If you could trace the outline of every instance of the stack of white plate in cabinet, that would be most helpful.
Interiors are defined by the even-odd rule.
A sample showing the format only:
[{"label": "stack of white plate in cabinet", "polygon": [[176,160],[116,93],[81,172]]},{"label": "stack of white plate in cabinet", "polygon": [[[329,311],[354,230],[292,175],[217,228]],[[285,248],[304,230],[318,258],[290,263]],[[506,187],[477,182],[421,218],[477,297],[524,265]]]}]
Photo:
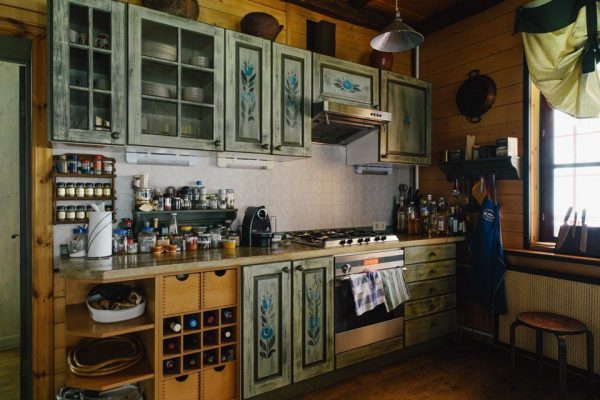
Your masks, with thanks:
[{"label": "stack of white plate in cabinet", "polygon": [[211,61],[209,57],[205,56],[196,56],[194,57],[193,57],[189,60],[190,64],[198,67],[209,68],[210,68],[211,64]]},{"label": "stack of white plate in cabinet", "polygon": [[156,41],[148,40],[144,40],[142,44],[142,55],[162,59],[170,61],[177,61],[177,48],[175,45],[171,45],[164,43]]},{"label": "stack of white plate in cabinet", "polygon": [[160,97],[170,98],[171,96],[169,88],[167,85],[151,82],[142,82],[142,93],[145,95]]},{"label": "stack of white plate in cabinet", "polygon": [[204,92],[202,88],[196,87],[184,87],[182,91],[182,96],[183,100],[187,101],[198,102],[200,103],[204,101]]}]

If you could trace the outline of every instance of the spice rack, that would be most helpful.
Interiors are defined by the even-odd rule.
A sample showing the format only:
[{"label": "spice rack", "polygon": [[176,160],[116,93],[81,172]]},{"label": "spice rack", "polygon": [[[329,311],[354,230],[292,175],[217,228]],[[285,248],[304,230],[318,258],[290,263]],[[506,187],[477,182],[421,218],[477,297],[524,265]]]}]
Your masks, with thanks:
[{"label": "spice rack", "polygon": [[[107,157],[102,155],[101,161],[103,166],[105,161],[112,161],[112,173],[104,173],[100,174],[88,173],[58,172],[58,163],[61,163],[60,155],[54,155],[51,174],[53,189],[52,203],[53,215],[53,225],[61,225],[88,224],[88,218],[71,220],[59,220],[57,216],[57,211],[58,203],[65,202],[83,202],[87,205],[91,201],[108,201],[112,204],[113,210],[113,222],[115,222],[115,203],[117,199],[115,195],[116,167],[116,162],[114,158]],[[62,182],[64,178],[74,178],[82,180],[93,180],[107,183],[111,182],[111,196],[86,196],[82,197],[72,196],[59,197],[57,194],[57,183]],[[75,154],[80,162],[89,162],[93,165],[96,155],[92,154],[84,154],[68,153],[63,155],[67,157],[67,164],[74,161],[68,161]]]}]

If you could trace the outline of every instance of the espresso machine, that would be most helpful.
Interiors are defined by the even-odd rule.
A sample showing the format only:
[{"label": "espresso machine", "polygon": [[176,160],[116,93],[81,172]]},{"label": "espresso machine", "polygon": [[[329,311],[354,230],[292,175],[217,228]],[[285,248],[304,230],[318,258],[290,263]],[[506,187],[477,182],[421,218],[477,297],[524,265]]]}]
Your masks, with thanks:
[{"label": "espresso machine", "polygon": [[246,210],[242,225],[241,240],[241,246],[252,247],[270,247],[271,245],[273,234],[271,228],[271,224],[269,216],[265,207],[261,206],[259,207],[248,207]]}]

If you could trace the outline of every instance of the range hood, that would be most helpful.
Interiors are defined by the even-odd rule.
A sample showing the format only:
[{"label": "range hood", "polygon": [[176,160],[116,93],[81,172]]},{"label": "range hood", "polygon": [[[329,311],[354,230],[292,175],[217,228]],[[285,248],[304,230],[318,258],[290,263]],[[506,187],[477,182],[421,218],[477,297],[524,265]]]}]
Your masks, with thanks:
[{"label": "range hood", "polygon": [[391,121],[391,113],[363,107],[328,101],[313,103],[312,112],[313,117],[312,124],[312,141],[327,144],[339,144],[346,145],[364,136],[383,125]]}]

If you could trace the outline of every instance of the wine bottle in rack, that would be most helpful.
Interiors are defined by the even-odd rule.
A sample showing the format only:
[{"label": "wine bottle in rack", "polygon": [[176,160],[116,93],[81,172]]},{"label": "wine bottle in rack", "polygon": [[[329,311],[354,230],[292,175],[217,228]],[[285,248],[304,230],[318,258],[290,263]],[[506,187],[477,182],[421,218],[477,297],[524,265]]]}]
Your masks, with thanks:
[{"label": "wine bottle in rack", "polygon": [[185,336],[184,341],[184,347],[186,350],[195,349],[199,349],[200,347],[200,341],[198,336],[194,334],[195,335],[191,335]]},{"label": "wine bottle in rack", "polygon": [[204,321],[205,325],[209,326],[213,326],[218,324],[217,318],[217,314],[215,312],[211,311],[204,313]]},{"label": "wine bottle in rack", "polygon": [[235,353],[233,348],[223,348],[221,351],[221,362],[225,362],[234,361],[235,359]]},{"label": "wine bottle in rack", "polygon": [[186,328],[190,329],[194,329],[198,328],[199,324],[197,317],[194,315],[189,315],[191,316],[186,316],[185,321]]},{"label": "wine bottle in rack", "polygon": [[199,368],[199,360],[197,355],[195,354],[191,354],[193,355],[189,355],[184,358],[184,368],[187,369],[192,369]]},{"label": "wine bottle in rack", "polygon": [[163,361],[163,369],[165,374],[174,374],[178,373],[178,368],[176,360],[172,359],[168,360]]},{"label": "wine bottle in rack", "polygon": [[205,331],[203,334],[203,345],[206,346],[210,346],[217,345],[218,343],[217,331],[215,330],[211,330],[213,331]]},{"label": "wine bottle in rack", "polygon": [[217,359],[216,354],[214,351],[205,351],[203,355],[204,360],[204,364],[207,365],[215,364],[217,363]]},{"label": "wine bottle in rack", "polygon": [[233,323],[234,321],[234,316],[233,311],[229,309],[226,309],[222,311],[222,323],[224,324]]},{"label": "wine bottle in rack", "polygon": [[234,338],[233,329],[231,328],[224,328],[221,330],[222,340],[223,341],[232,341]]},{"label": "wine bottle in rack", "polygon": [[179,317],[171,317],[173,318],[169,318],[165,319],[163,324],[164,328],[164,333],[167,335],[181,332],[182,328],[181,321]]},{"label": "wine bottle in rack", "polygon": [[169,323],[169,328],[173,333],[177,333],[181,332],[182,328],[181,324],[180,323],[176,321],[173,321]]},{"label": "wine bottle in rack", "polygon": [[164,353],[173,353],[177,352],[177,342],[175,339],[171,339],[169,340],[164,340],[163,345],[164,349]]}]

